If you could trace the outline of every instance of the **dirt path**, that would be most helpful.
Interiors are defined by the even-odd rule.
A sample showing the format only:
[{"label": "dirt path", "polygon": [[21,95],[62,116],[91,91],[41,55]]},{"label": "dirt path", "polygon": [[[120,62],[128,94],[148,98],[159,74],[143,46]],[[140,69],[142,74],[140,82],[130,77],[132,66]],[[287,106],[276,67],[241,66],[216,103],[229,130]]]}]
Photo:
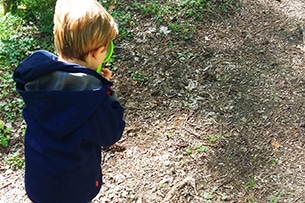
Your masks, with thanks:
[{"label": "dirt path", "polygon": [[[116,88],[126,109],[126,118],[127,126],[123,138],[118,145],[104,152],[103,160],[104,186],[99,194],[93,202],[175,203],[230,202],[274,202],[301,203],[305,202],[305,155],[304,144],[305,122],[304,38],[305,2],[298,0],[244,0],[240,12],[228,18],[218,18],[199,24],[197,33],[189,43],[173,41],[167,34],[161,37],[151,31],[154,26],[152,19],[144,19],[134,30],[135,39],[116,48],[119,57]],[[0,187],[0,202],[28,202],[23,189],[22,171],[10,171],[5,164],[1,162]],[[149,82],[144,84],[133,82],[127,70],[138,70],[149,76]],[[182,60],[181,53],[187,58]],[[170,41],[171,47],[167,48]]]}]

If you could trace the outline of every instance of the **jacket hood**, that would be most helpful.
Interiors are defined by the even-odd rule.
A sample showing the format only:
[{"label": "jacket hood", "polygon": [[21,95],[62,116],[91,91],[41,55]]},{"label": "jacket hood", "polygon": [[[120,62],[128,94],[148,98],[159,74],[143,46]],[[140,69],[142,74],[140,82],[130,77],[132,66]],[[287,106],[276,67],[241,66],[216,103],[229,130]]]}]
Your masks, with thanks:
[{"label": "jacket hood", "polygon": [[[25,105],[23,116],[27,122],[35,122],[37,127],[37,132],[41,131],[46,132],[51,136],[61,139],[81,126],[88,118],[92,116],[96,110],[103,102],[108,89],[112,84],[94,71],[90,69],[74,64],[70,64],[63,62],[57,61],[57,56],[49,52],[40,50],[35,52],[22,62],[20,64],[16,69],[13,75],[13,78],[16,83],[16,88],[23,98]],[[83,73],[94,77],[101,81],[101,87],[92,90],[78,91],[52,91],[48,90],[32,91],[26,91],[25,86],[27,83],[39,78],[47,75],[56,71],[61,71],[79,73]]]},{"label": "jacket hood", "polygon": [[21,85],[33,80],[44,75],[46,75],[50,73],[68,66],[72,67],[73,65],[69,65],[63,62],[61,62],[57,61],[58,57],[55,55],[49,52],[44,50],[39,50],[41,51],[37,51],[32,54],[22,62],[19,65],[15,71],[13,77],[16,83],[20,85]]}]

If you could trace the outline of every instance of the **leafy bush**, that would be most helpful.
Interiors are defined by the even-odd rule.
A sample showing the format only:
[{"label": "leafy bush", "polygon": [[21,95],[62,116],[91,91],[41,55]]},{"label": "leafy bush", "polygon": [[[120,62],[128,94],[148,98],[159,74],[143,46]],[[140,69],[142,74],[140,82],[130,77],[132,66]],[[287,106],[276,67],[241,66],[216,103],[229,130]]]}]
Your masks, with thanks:
[{"label": "leafy bush", "polygon": [[[53,17],[56,0],[18,0],[14,1],[11,1],[11,12],[0,20],[5,23],[0,25],[0,31],[5,30],[4,34],[8,36],[7,34],[12,35],[4,38],[1,37],[2,45],[6,48],[0,52],[2,57],[8,57],[6,56],[2,56],[3,52],[9,53],[16,49],[16,52],[13,57],[14,60],[8,63],[14,63],[20,60],[20,58],[16,57],[24,54],[25,50],[32,51],[36,48],[53,49]],[[14,46],[11,48],[5,46],[10,43]],[[18,49],[19,44],[22,50]],[[40,47],[36,47],[39,43]],[[19,25],[15,26],[17,22]],[[10,23],[12,26],[8,26]],[[1,31],[0,35],[3,35]]]},{"label": "leafy bush", "polygon": [[15,66],[22,60],[34,49],[40,48],[38,41],[34,38],[38,31],[37,27],[34,24],[24,25],[24,21],[19,17],[14,16],[10,14],[8,14],[0,19],[0,30],[1,34],[0,49],[0,65],[2,65],[10,67]]},{"label": "leafy bush", "polygon": [[4,122],[1,119],[0,121],[0,146],[7,147],[9,143],[10,137],[11,132],[9,128],[5,126]]},{"label": "leafy bush", "polygon": [[24,168],[25,164],[24,159],[23,155],[22,157],[18,152],[15,152],[14,154],[9,157],[4,159],[4,163],[5,161],[8,165],[9,163],[10,168],[12,168],[14,170],[20,169]]},{"label": "leafy bush", "polygon": [[23,18],[26,22],[34,22],[35,24],[39,29],[40,33],[42,33],[46,36],[51,37],[53,32],[53,20],[54,10],[56,2],[56,0],[22,0],[22,4],[24,8],[25,9],[19,9],[19,16]]}]

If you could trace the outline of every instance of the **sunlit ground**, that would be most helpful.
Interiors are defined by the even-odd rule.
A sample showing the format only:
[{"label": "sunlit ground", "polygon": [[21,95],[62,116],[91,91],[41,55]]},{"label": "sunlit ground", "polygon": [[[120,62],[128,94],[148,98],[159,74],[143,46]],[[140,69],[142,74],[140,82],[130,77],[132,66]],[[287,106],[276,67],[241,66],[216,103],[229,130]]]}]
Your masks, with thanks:
[{"label": "sunlit ground", "polygon": [[[278,1],[274,1],[274,4],[276,4],[275,9],[281,12],[290,18],[294,18],[296,20],[304,20],[305,18],[304,12],[305,8],[305,1],[303,0],[296,0],[292,1],[285,1],[285,4]],[[270,2],[270,0],[261,0],[258,2],[268,5]]]}]

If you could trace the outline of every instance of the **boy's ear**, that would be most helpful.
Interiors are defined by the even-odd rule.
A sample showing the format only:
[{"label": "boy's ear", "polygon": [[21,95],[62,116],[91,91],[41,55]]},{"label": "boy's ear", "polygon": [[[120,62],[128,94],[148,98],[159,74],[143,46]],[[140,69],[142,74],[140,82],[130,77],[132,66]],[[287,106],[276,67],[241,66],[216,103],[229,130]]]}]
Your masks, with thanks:
[{"label": "boy's ear", "polygon": [[91,55],[94,59],[98,59],[97,58],[99,55],[100,54],[105,51],[105,47],[103,46],[95,50],[91,53]]}]

